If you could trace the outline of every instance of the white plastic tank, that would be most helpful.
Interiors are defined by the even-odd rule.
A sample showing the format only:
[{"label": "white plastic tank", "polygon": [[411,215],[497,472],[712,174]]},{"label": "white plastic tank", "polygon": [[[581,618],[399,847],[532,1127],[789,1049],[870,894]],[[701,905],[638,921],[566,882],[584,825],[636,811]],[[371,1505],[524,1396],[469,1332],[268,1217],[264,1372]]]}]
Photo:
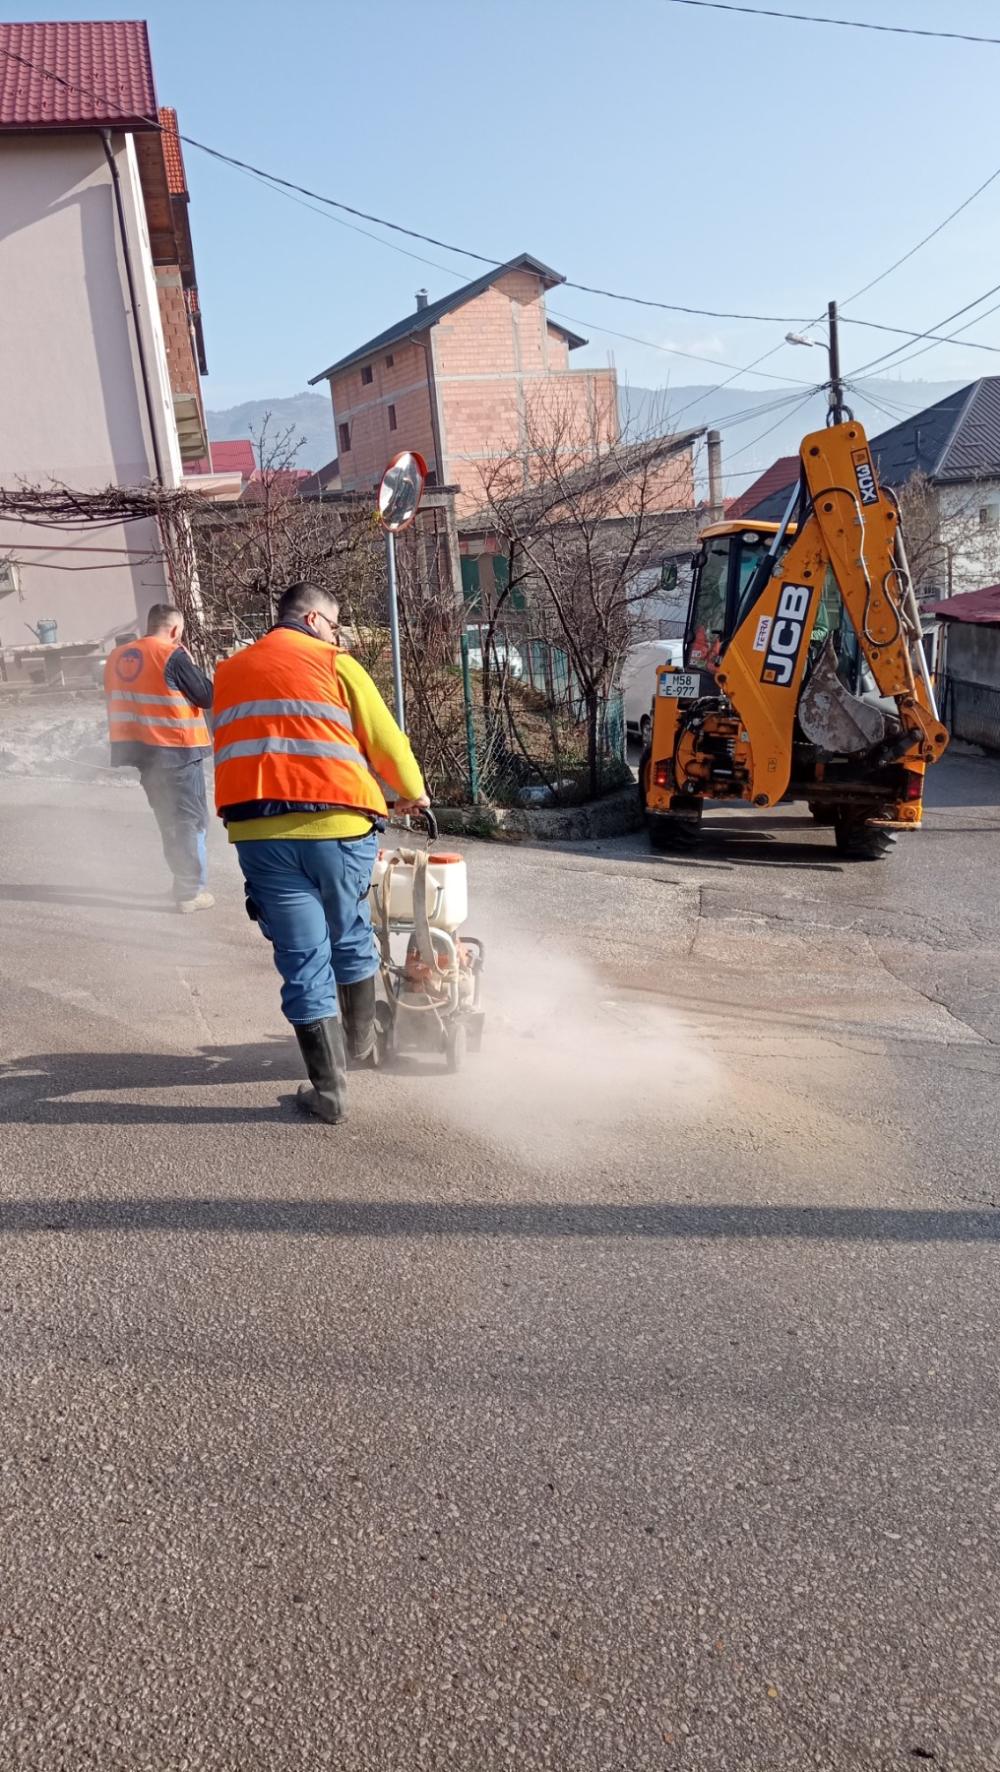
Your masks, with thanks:
[{"label": "white plastic tank", "polygon": [[[467,864],[461,854],[441,852],[429,854],[426,877],[426,907],[429,925],[453,933],[464,923],[468,914]],[[373,916],[378,922],[383,883],[392,863],[389,885],[389,918],[395,922],[413,922],[414,862],[397,852],[380,851],[373,870],[371,895]]]}]

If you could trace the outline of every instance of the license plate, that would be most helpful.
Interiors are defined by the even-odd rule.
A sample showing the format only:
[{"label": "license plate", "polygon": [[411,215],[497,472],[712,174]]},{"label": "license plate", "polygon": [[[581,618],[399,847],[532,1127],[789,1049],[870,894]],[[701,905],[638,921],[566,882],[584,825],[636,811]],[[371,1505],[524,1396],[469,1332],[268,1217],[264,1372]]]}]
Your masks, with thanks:
[{"label": "license plate", "polygon": [[699,674],[692,672],[671,672],[662,674],[659,678],[658,692],[660,696],[673,699],[686,698],[697,698],[700,692],[700,683]]}]

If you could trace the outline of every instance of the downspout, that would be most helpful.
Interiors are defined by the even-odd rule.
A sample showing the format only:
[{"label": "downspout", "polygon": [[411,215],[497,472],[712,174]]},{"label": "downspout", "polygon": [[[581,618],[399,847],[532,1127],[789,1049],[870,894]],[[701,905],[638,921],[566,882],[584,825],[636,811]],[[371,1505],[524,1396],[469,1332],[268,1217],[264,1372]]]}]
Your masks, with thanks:
[{"label": "downspout", "polygon": [[155,420],[155,409],[153,401],[146,354],[139,317],[139,306],[118,167],[112,148],[110,130],[100,130],[101,138],[112,179],[121,245],[131,306],[139,366],[145,400],[157,480],[161,486],[165,484],[163,468]]}]

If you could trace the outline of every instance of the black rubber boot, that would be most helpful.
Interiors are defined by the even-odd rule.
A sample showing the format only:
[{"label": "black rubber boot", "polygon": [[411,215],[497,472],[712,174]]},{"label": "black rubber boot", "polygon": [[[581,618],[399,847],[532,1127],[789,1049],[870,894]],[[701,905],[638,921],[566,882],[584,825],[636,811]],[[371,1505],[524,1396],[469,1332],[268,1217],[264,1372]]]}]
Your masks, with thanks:
[{"label": "black rubber boot", "polygon": [[311,1024],[296,1025],[295,1032],[310,1081],[300,1086],[296,1099],[298,1107],[334,1125],[346,1117],[347,1068],[344,1034],[338,1017],[330,1017]]},{"label": "black rubber boot", "polygon": [[378,1048],[376,1014],[376,976],[354,983],[337,987],[348,1058],[356,1066],[374,1066],[378,1060]]}]

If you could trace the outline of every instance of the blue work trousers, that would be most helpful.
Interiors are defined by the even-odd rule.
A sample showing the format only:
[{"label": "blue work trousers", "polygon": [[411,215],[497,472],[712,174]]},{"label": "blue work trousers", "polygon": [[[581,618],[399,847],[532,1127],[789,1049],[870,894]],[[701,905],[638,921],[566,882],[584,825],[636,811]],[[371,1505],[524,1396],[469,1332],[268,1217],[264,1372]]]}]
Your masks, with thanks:
[{"label": "blue work trousers", "polygon": [[294,1025],[308,1024],[337,1015],[337,985],[355,984],[377,973],[379,962],[367,899],[379,840],[374,833],[353,839],[271,840],[239,842],[235,845],[251,903],[256,910],[261,931],[272,943],[276,967],[282,978],[281,1000],[284,1017]]},{"label": "blue work trousers", "polygon": [[173,877],[174,895],[178,902],[193,900],[205,888],[207,879],[206,839],[208,819],[204,765],[200,753],[190,757],[178,757],[176,750],[164,746],[167,756],[154,755],[140,767],[141,784],[158,823],[165,859]]}]

